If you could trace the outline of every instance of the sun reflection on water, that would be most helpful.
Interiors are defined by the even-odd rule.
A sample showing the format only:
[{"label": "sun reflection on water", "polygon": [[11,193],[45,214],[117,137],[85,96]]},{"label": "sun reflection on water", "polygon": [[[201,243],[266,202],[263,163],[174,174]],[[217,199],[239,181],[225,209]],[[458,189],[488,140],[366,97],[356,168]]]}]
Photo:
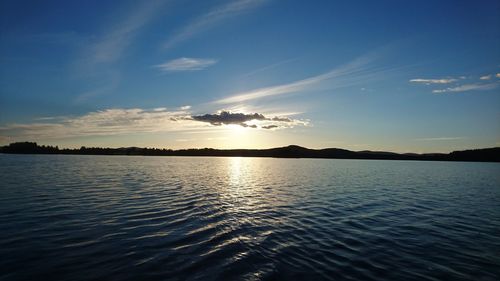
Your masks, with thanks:
[{"label": "sun reflection on water", "polygon": [[251,207],[262,203],[261,200],[262,195],[259,189],[251,184],[254,179],[252,178],[256,176],[254,171],[257,159],[237,157],[227,158],[227,185],[223,191],[232,204],[233,211],[237,212],[248,211]]},{"label": "sun reflection on water", "polygon": [[243,165],[242,161],[243,161],[241,157],[233,157],[229,159],[228,167],[229,179],[229,183],[231,187],[239,187],[240,185],[243,181],[242,177],[244,176],[243,173],[242,169],[244,168]]}]

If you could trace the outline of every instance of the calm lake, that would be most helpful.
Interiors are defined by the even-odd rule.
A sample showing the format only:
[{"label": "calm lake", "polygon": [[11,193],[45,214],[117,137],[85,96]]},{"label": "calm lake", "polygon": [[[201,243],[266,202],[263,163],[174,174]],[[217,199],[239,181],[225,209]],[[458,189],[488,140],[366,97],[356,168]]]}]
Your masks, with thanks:
[{"label": "calm lake", "polygon": [[500,163],[486,163],[248,158],[33,155],[0,155],[0,280],[442,280],[500,280]]}]

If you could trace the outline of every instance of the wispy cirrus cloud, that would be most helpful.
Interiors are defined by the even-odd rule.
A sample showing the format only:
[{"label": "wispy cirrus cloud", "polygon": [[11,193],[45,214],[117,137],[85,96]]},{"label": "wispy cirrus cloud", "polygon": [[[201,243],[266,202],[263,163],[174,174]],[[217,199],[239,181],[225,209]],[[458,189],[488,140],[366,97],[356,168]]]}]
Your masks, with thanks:
[{"label": "wispy cirrus cloud", "polygon": [[161,7],[165,4],[166,0],[155,0],[151,1],[146,1],[134,6],[133,10],[121,20],[110,26],[113,26],[96,41],[86,47],[86,50],[84,56],[84,61],[89,64],[109,63],[117,60],[122,56],[123,52],[130,44],[137,34],[137,32],[153,19],[154,16],[157,15]]},{"label": "wispy cirrus cloud", "polygon": [[89,99],[106,94],[107,93],[111,92],[116,89],[119,85],[121,81],[121,75],[119,71],[113,70],[108,71],[103,71],[101,76],[106,78],[105,79],[101,78],[99,84],[95,85],[92,89],[82,92],[78,94],[74,101],[77,103],[85,102]]},{"label": "wispy cirrus cloud", "polygon": [[422,83],[427,85],[436,84],[447,84],[452,83],[458,81],[457,79],[451,78],[433,79],[428,79],[416,78],[418,79],[413,79],[409,80],[409,82],[418,83]]},{"label": "wispy cirrus cloud", "polygon": [[[113,64],[121,59],[126,49],[131,45],[141,29],[145,26],[156,16],[160,13],[167,0],[153,0],[151,1],[145,1],[135,5],[114,22],[108,24],[110,28],[104,30],[102,34],[95,34],[90,37],[81,44],[81,52],[77,59],[73,62],[73,73],[78,79],[82,79],[95,87],[82,92],[76,96],[74,101],[78,103],[87,101],[88,99],[113,92],[117,88],[120,83],[120,71]],[[96,85],[96,80],[101,82]]]},{"label": "wispy cirrus cloud", "polygon": [[262,67],[254,70],[245,74],[241,75],[240,78],[248,77],[256,74],[282,65],[287,64],[293,61],[295,61],[298,59],[296,58],[292,58],[288,59],[276,62]]},{"label": "wispy cirrus cloud", "polygon": [[191,71],[195,71],[202,70],[217,63],[219,61],[215,59],[191,58],[184,57],[168,61],[162,64],[156,65],[154,67],[159,69],[164,72],[172,72]]},{"label": "wispy cirrus cloud", "polygon": [[373,73],[364,73],[365,67],[373,58],[372,56],[362,56],[344,65],[322,74],[286,84],[261,88],[244,92],[225,98],[215,101],[216,104],[229,104],[242,102],[267,97],[299,92],[318,84],[326,80],[337,78],[340,86],[343,82],[351,83],[355,80],[361,80],[364,78],[370,77]]},{"label": "wispy cirrus cloud", "polygon": [[489,90],[497,88],[500,85],[497,83],[489,83],[487,84],[466,84],[454,87],[450,87],[445,89],[438,89],[431,91],[434,93],[447,93],[462,92],[478,90]]},{"label": "wispy cirrus cloud", "polygon": [[252,10],[268,0],[239,0],[237,1],[233,1],[224,5],[217,7],[205,14],[195,19],[172,35],[163,45],[165,49],[170,48],[179,43],[186,40],[200,32],[207,29],[224,20],[229,18],[251,10]]}]

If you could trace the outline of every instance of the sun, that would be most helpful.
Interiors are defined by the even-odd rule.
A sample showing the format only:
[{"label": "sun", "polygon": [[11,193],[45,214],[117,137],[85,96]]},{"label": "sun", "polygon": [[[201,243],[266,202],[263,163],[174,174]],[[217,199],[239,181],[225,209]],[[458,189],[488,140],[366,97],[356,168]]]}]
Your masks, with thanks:
[{"label": "sun", "polygon": [[227,124],[227,128],[232,132],[237,133],[242,133],[246,131],[248,129],[240,125],[233,124],[229,124],[228,126]]}]

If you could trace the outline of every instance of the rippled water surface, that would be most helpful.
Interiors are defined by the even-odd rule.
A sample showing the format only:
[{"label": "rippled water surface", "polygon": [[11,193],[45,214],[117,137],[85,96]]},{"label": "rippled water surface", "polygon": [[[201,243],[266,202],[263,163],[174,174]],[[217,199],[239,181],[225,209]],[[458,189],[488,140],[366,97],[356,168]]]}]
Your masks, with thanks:
[{"label": "rippled water surface", "polygon": [[500,280],[500,165],[493,163],[464,163],[392,161],[239,158],[138,157],[114,156],[0,155],[0,280],[322,280]]}]

